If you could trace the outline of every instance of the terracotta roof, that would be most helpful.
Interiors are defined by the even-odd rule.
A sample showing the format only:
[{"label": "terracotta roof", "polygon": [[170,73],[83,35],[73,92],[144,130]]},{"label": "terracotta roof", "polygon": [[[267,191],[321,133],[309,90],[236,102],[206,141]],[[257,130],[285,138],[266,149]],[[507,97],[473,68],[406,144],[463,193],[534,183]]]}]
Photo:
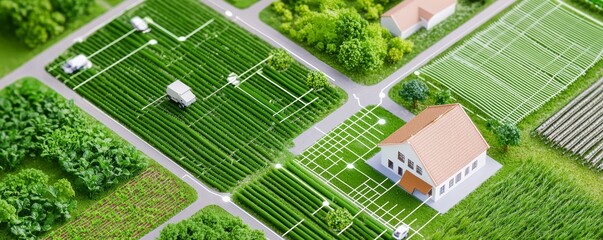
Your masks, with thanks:
[{"label": "terracotta roof", "polygon": [[382,14],[382,17],[392,17],[396,23],[399,29],[403,30],[419,22],[421,18],[425,19],[426,21],[430,20],[432,16],[438,13],[444,9],[452,5],[456,4],[456,0],[404,0],[399,4]]},{"label": "terracotta roof", "polygon": [[403,189],[412,194],[415,189],[424,194],[428,196],[429,192],[432,188],[433,187],[412,173],[406,170],[402,177],[399,184]]},{"label": "terracotta roof", "polygon": [[451,104],[447,105],[430,106],[406,124],[384,140],[378,145],[392,145],[406,143],[410,145],[418,156],[420,161],[436,186],[441,184],[489,148],[489,146],[464,110],[460,104]]}]

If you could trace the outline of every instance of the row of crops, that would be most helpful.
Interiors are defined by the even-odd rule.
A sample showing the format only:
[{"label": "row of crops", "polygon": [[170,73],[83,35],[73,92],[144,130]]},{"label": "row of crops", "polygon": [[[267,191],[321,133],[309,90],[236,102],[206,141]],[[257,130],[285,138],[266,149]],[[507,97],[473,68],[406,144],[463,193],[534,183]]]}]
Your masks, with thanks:
[{"label": "row of crops", "polygon": [[581,157],[590,165],[600,170],[603,170],[603,80],[600,80],[593,85],[552,116],[535,130],[542,136],[552,144],[556,146],[561,147],[571,154]]},{"label": "row of crops", "polygon": [[[238,190],[234,197],[236,202],[253,211],[259,218],[268,223],[278,232],[288,239],[388,239],[392,234],[367,215],[338,196],[333,194],[333,190],[318,182],[307,173],[294,163],[289,163],[282,168],[272,169],[260,178]],[[340,233],[329,228],[325,219],[327,213],[333,209],[342,207],[348,210],[352,215],[356,215],[351,226]],[[328,206],[323,205],[324,201],[329,202]]]},{"label": "row of crops", "polygon": [[[84,42],[76,44],[47,67],[48,71],[72,88],[79,86],[76,91],[119,121],[205,182],[222,191],[230,189],[250,174],[267,165],[289,147],[293,138],[341,104],[345,97],[340,90],[329,88],[312,90],[304,84],[309,70],[296,63],[284,71],[280,72],[262,65],[252,69],[257,64],[266,59],[271,48],[265,43],[207,7],[194,0],[174,1],[149,0],[115,20],[89,37]],[[198,101],[183,111],[174,103],[162,99],[167,85],[178,79],[190,86]],[[91,69],[69,76],[58,67],[67,59],[78,54],[89,55],[94,65]],[[152,32],[145,34],[135,32],[125,36],[132,28],[128,22],[132,16],[150,17],[155,24],[150,25]],[[242,74],[241,79],[248,79],[238,88],[227,84],[226,78],[231,73]],[[175,36],[185,36],[194,33],[181,43]],[[300,101],[294,102],[294,96],[303,96]],[[157,40],[157,45],[148,44],[151,40]],[[203,29],[198,28],[207,23]],[[275,113],[287,106],[285,110]]]},{"label": "row of crops", "polygon": [[432,237],[436,239],[447,238],[464,239],[603,239],[603,206],[600,201],[595,201],[578,189],[566,175],[562,175],[550,167],[530,161],[519,167],[499,182],[488,186],[477,193],[450,212],[450,216],[436,231]]},{"label": "row of crops", "polygon": [[516,123],[551,99],[582,75],[603,57],[603,27],[579,16],[554,1],[542,0],[524,0],[485,29],[477,33],[444,56],[423,68],[421,72],[428,78],[435,80],[472,103],[491,118]]},{"label": "row of crops", "polygon": [[44,239],[138,239],[164,222],[195,200],[188,196],[196,196],[193,190],[173,176],[161,170],[159,166],[151,166],[137,177],[101,200],[72,221],[47,235]]}]

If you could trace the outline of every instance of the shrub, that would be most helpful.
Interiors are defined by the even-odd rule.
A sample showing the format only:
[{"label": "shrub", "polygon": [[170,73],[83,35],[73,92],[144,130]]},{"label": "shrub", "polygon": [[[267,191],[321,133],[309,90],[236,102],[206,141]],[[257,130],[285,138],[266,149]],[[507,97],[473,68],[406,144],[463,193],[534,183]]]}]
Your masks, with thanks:
[{"label": "shrub", "polygon": [[335,231],[340,231],[347,227],[348,225],[352,223],[353,217],[347,209],[343,208],[337,208],[333,210],[331,210],[328,214],[327,212],[326,219],[327,225]]},{"label": "shrub", "polygon": [[313,71],[309,72],[307,77],[306,80],[306,85],[310,87],[315,89],[319,89],[324,87],[328,87],[329,85],[328,79],[324,73],[319,71]]},{"label": "shrub", "polygon": [[438,105],[447,104],[451,102],[451,91],[447,89],[445,89],[437,92],[434,97],[435,99],[435,104]]},{"label": "shrub", "polygon": [[272,56],[267,62],[268,65],[278,71],[283,71],[287,69],[293,62],[294,61],[292,57],[283,49],[275,49],[270,52]]}]

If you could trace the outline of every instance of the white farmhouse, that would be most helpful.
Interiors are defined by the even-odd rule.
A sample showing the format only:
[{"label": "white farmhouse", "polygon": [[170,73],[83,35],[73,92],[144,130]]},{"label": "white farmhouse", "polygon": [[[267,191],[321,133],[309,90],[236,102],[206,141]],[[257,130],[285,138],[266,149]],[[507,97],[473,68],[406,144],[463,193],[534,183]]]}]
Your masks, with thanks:
[{"label": "white farmhouse", "polygon": [[430,29],[447,18],[455,12],[457,0],[405,0],[381,15],[381,25],[388,30],[395,36],[406,38],[422,28]]},{"label": "white farmhouse", "polygon": [[452,190],[464,180],[481,169],[486,163],[486,151],[489,146],[464,110],[460,104],[450,104],[429,107],[380,143],[381,151],[381,164],[400,176],[400,186],[409,193],[415,195],[425,195],[422,197],[430,197],[435,202]]}]

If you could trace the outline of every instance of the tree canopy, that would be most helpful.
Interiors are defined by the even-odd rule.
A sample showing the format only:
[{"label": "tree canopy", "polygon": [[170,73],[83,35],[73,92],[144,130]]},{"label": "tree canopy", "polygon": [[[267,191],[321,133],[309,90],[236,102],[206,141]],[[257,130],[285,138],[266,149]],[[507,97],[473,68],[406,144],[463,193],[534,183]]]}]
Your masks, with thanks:
[{"label": "tree canopy", "polygon": [[0,19],[9,29],[13,30],[15,35],[20,39],[28,46],[32,48],[45,43],[50,39],[62,33],[68,23],[83,15],[95,0],[0,0]]},{"label": "tree canopy", "polygon": [[402,90],[400,90],[399,94],[404,100],[413,102],[413,109],[416,109],[419,101],[422,102],[426,101],[429,95],[429,89],[425,83],[417,79],[413,79],[403,84]]},{"label": "tree canopy", "polygon": [[332,210],[327,213],[326,218],[327,225],[336,231],[340,231],[342,230],[350,224],[352,223],[353,217],[349,211],[347,209],[343,208],[337,208],[333,210]]},{"label": "tree canopy", "polygon": [[294,61],[292,57],[283,49],[275,49],[270,52],[271,57],[267,62],[268,65],[278,71],[283,71],[287,69],[293,62]]},{"label": "tree canopy", "polygon": [[447,104],[451,103],[452,99],[451,98],[451,91],[447,89],[445,89],[437,92],[434,97],[436,106],[437,105]]},{"label": "tree canopy", "polygon": [[306,85],[310,87],[315,89],[319,89],[324,87],[328,87],[329,83],[327,77],[323,72],[317,71],[313,71],[309,72],[307,77],[306,80]]},{"label": "tree canopy", "polygon": [[266,239],[262,231],[250,229],[250,227],[244,224],[240,218],[230,215],[223,210],[219,209],[221,211],[203,209],[203,210],[192,217],[175,224],[168,224],[160,233],[160,240],[175,240],[180,239],[203,240],[207,239],[244,240],[255,240]]},{"label": "tree canopy", "polygon": [[494,133],[496,137],[498,142],[503,146],[505,152],[509,150],[509,146],[518,146],[521,142],[521,133],[517,126],[507,122],[501,123],[495,120],[489,120],[487,123],[487,129]]}]

